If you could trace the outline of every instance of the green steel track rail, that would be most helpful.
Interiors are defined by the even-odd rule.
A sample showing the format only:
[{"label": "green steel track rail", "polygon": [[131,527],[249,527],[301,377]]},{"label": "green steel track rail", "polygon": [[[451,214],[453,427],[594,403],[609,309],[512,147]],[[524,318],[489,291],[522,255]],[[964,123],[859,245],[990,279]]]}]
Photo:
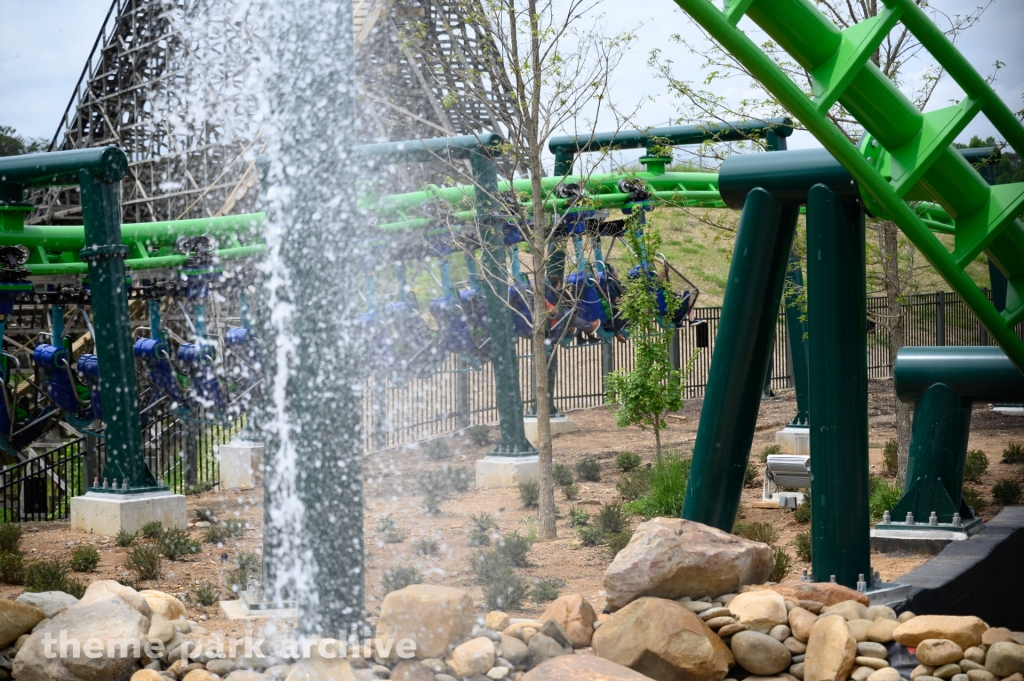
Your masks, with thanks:
[{"label": "green steel track rail", "polygon": [[[952,142],[979,113],[983,113],[1018,155],[1024,153],[1024,127],[984,79],[912,0],[885,0],[880,14],[841,31],[807,0],[729,0],[722,12],[709,0],[674,0],[767,88],[832,154],[858,182],[870,213],[893,220],[952,288],[963,299],[1018,369],[1024,372],[1024,344],[1013,329],[1024,317],[1024,225],[1017,218],[1024,210],[1024,183],[990,186],[952,146]],[[901,22],[967,95],[959,105],[923,114],[869,59],[897,22]],[[750,18],[812,75],[813,95],[809,97],[736,25],[744,15]],[[1009,281],[1006,309],[1000,314],[965,271],[965,266],[984,251]],[[952,220],[956,247],[951,253],[932,233],[919,211],[906,201],[928,201],[939,205]],[[858,149],[826,115],[837,100],[867,132]]]}]

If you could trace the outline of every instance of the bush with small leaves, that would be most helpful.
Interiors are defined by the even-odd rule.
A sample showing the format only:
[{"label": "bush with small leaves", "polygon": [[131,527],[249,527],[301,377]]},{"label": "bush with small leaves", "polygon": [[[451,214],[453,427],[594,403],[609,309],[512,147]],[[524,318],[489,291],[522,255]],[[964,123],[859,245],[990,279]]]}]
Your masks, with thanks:
[{"label": "bush with small leaves", "polygon": [[177,529],[171,529],[165,531],[161,537],[159,543],[159,548],[162,555],[172,561],[177,561],[189,556],[201,553],[202,545],[200,541],[191,539],[186,531]]},{"label": "bush with small leaves", "polygon": [[796,522],[803,523],[809,522],[811,519],[811,504],[809,499],[807,499],[805,495],[803,500],[793,512],[793,518]]},{"label": "bush with small leaves", "polygon": [[1002,459],[1004,463],[1015,464],[1024,463],[1024,444],[1010,441],[1002,454]]},{"label": "bush with small leaves", "polygon": [[1003,506],[1017,505],[1021,502],[1022,494],[1022,489],[1019,482],[1008,478],[1004,478],[996,483],[993,487],[991,492],[993,501],[996,505]]},{"label": "bush with small leaves", "polygon": [[648,471],[648,491],[634,501],[629,502],[626,506],[629,511],[647,518],[658,517],[671,517],[676,518],[680,516],[689,476],[691,458],[680,458],[678,453],[667,454]]},{"label": "bush with small leaves", "polygon": [[567,465],[560,463],[555,463],[553,466],[553,480],[554,484],[563,487],[574,483],[574,480],[571,469]]},{"label": "bush with small leaves", "polygon": [[624,473],[628,473],[638,468],[642,462],[640,455],[629,452],[623,452],[617,456],[615,462],[618,469]]},{"label": "bush with small leaves", "polygon": [[124,530],[120,530],[115,537],[115,542],[118,547],[126,548],[133,545],[137,537],[137,533],[129,533]]},{"label": "bush with small leaves", "polygon": [[464,432],[468,440],[475,446],[481,447],[489,444],[490,438],[490,430],[488,426],[484,425],[476,425],[466,428]]},{"label": "bush with small leaves", "polygon": [[490,535],[486,531],[474,530],[471,531],[469,536],[468,545],[472,547],[480,547],[489,546],[491,541]]},{"label": "bush with small leaves", "polygon": [[490,529],[497,529],[498,527],[497,523],[493,516],[486,512],[481,512],[478,516],[474,514],[471,515],[471,519],[478,531],[485,532]]},{"label": "bush with small leaves", "polygon": [[80,600],[84,595],[87,588],[80,580],[69,578],[64,581],[60,590]]},{"label": "bush with small leaves", "polygon": [[397,529],[397,524],[389,513],[378,518],[375,528],[377,532],[383,534]]},{"label": "bush with small leaves", "polygon": [[595,546],[600,544],[604,538],[602,531],[597,526],[585,526],[576,528],[576,534],[582,546]]},{"label": "bush with small leaves", "polygon": [[746,487],[754,487],[758,481],[759,470],[755,464],[748,463],[745,470],[744,483]]},{"label": "bush with small leaves", "polygon": [[756,522],[745,526],[740,535],[749,540],[755,541],[773,546],[779,540],[779,533],[770,523],[764,522]]},{"label": "bush with small leaves", "polygon": [[486,606],[489,610],[515,610],[520,609],[530,589],[528,582],[514,573],[511,569],[507,568],[496,574],[483,585],[483,594]]},{"label": "bush with small leaves", "polygon": [[495,550],[501,555],[505,557],[509,564],[514,567],[529,567],[528,554],[532,546],[530,539],[519,534],[518,530],[509,533],[503,535],[497,543]]},{"label": "bush with small leaves", "polygon": [[143,525],[140,531],[143,537],[151,540],[160,538],[163,534],[163,527],[161,521],[152,521]]},{"label": "bush with small leaves", "polygon": [[448,440],[445,437],[440,439],[431,440],[423,444],[423,451],[426,458],[436,461],[444,460],[450,458],[451,454]]},{"label": "bush with small leaves", "polygon": [[19,552],[8,552],[4,553],[0,553],[0,582],[12,585],[18,585],[22,584],[24,579],[23,566],[23,555]]},{"label": "bush with small leaves", "polygon": [[882,520],[885,511],[892,511],[899,502],[902,497],[902,491],[895,480],[883,479],[880,483],[876,485],[869,498],[869,507],[871,516],[875,521]]},{"label": "bush with small leaves", "polygon": [[601,508],[597,515],[595,522],[596,526],[605,534],[613,534],[622,532],[627,527],[629,516],[625,513],[621,504],[605,504]]},{"label": "bush with small leaves", "polygon": [[214,523],[216,522],[216,518],[212,509],[206,508],[198,508],[193,511],[197,521]]},{"label": "bush with small leaves", "polygon": [[502,554],[494,549],[484,551],[478,551],[471,555],[469,560],[471,569],[478,583],[484,584],[491,580],[495,575],[502,571],[511,569],[508,559]]},{"label": "bush with small leaves", "polygon": [[632,537],[632,531],[626,529],[626,531],[610,534],[605,537],[605,542],[608,548],[609,555],[611,559],[615,558],[619,552],[627,546]]},{"label": "bush with small leaves", "polygon": [[16,553],[20,551],[20,542],[22,534],[22,528],[20,524],[14,523],[4,523],[0,525],[0,553]]},{"label": "bush with small leaves", "polygon": [[225,583],[235,594],[248,589],[250,581],[261,579],[262,571],[262,562],[260,557],[257,553],[243,551],[237,554],[234,562],[235,568],[225,573]]},{"label": "bush with small leaves", "polygon": [[95,546],[88,545],[73,548],[71,552],[70,566],[74,572],[87,573],[93,572],[99,564],[100,560],[100,555]]},{"label": "bush with small leaves", "polygon": [[33,592],[62,591],[72,570],[70,564],[60,559],[45,559],[24,565],[24,583],[26,591]]},{"label": "bush with small leaves", "polygon": [[420,555],[427,556],[436,555],[439,551],[439,546],[437,541],[432,538],[423,538],[414,542],[414,551]]},{"label": "bush with small leaves", "polygon": [[601,477],[601,471],[600,464],[597,460],[590,458],[585,458],[576,463],[575,469],[580,481],[585,482],[599,482]]},{"label": "bush with small leaves", "polygon": [[437,515],[441,512],[440,503],[441,500],[434,494],[426,494],[423,499],[425,512],[429,515]]},{"label": "bush with small leaves", "polygon": [[538,603],[552,601],[559,597],[561,583],[556,580],[539,580],[534,585],[530,592],[530,597],[533,602]]},{"label": "bush with small leaves", "polygon": [[572,506],[569,510],[569,519],[571,527],[581,527],[589,524],[590,514],[583,508],[576,506]]},{"label": "bush with small leaves", "polygon": [[223,523],[223,527],[228,536],[234,538],[243,536],[248,524],[244,520],[232,518],[227,520]]},{"label": "bush with small leaves", "polygon": [[889,439],[884,446],[882,455],[883,457],[883,474],[889,477],[896,477],[898,470],[898,445],[896,439]]},{"label": "bush with small leaves", "polygon": [[579,490],[578,486],[574,483],[566,486],[562,488],[563,495],[567,501],[572,501],[578,498],[579,494]]},{"label": "bush with small leaves", "polygon": [[539,484],[535,481],[523,481],[518,484],[518,489],[522,505],[526,508],[533,508],[538,506],[539,500]]},{"label": "bush with small leaves", "polygon": [[210,607],[217,603],[220,599],[221,594],[218,585],[205,580],[200,580],[193,588],[188,600],[192,603],[205,607]]},{"label": "bush with small leaves", "polygon": [[972,482],[980,482],[982,475],[986,472],[989,467],[989,460],[986,454],[981,450],[975,449],[967,452],[964,476],[964,480]]},{"label": "bush with small leaves", "polygon": [[204,540],[206,543],[222,545],[228,539],[228,532],[224,527],[218,526],[211,526],[204,531]]},{"label": "bush with small leaves", "polygon": [[650,473],[648,469],[640,468],[623,474],[616,484],[616,489],[624,501],[633,501],[640,498],[649,491],[650,483]]},{"label": "bush with small leaves", "polygon": [[975,514],[981,513],[987,506],[987,502],[979,490],[972,486],[964,486],[962,493],[962,498],[970,508],[972,508]]},{"label": "bush with small leaves", "polygon": [[773,455],[780,454],[782,450],[781,446],[778,444],[769,444],[764,447],[761,452],[759,458],[761,463],[763,464],[767,463],[768,456]]},{"label": "bush with small leaves", "polygon": [[789,574],[792,564],[792,560],[789,554],[783,548],[779,547],[774,549],[774,559],[773,568],[767,579],[772,582],[781,582]]},{"label": "bush with small leaves", "polygon": [[404,542],[406,538],[406,534],[400,530],[394,529],[384,533],[383,538],[383,542],[387,544],[395,544]]},{"label": "bush with small leaves", "polygon": [[212,481],[202,481],[192,485],[186,486],[185,491],[185,496],[192,496],[201,494],[212,491],[215,487],[216,483]]},{"label": "bush with small leaves", "polygon": [[795,538],[793,543],[794,549],[799,560],[806,562],[810,562],[812,557],[811,550],[812,545],[810,532],[806,530],[798,533]]},{"label": "bush with small leaves", "polygon": [[402,589],[410,585],[422,583],[422,578],[416,566],[398,566],[384,571],[382,578],[382,586],[385,594]]}]

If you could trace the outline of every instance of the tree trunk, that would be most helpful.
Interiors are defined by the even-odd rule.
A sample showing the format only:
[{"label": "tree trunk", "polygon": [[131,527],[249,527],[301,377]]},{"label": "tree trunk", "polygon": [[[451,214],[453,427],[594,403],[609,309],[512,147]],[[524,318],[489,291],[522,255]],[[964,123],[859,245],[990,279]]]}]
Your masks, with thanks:
[{"label": "tree trunk", "polygon": [[[898,228],[893,222],[885,221],[879,224],[879,247],[883,269],[883,279],[886,295],[886,326],[888,334],[890,368],[892,368],[897,353],[905,345],[905,329],[903,321],[904,311],[902,303],[903,291],[899,262]],[[893,397],[895,406],[896,428],[896,437],[898,450],[897,469],[897,480],[900,487],[904,485],[908,459],[911,425],[910,410],[909,405],[897,399],[894,390]]]},{"label": "tree trunk", "polygon": [[655,438],[655,446],[656,460],[658,464],[662,464],[662,448],[660,434],[660,429],[656,424],[653,429]]}]

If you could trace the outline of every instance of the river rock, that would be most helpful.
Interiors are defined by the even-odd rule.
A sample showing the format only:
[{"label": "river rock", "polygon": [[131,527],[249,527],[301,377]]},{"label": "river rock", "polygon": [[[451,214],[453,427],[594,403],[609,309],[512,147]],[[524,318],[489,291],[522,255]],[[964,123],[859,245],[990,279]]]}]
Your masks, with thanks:
[{"label": "river rock", "polygon": [[813,601],[828,606],[851,600],[860,603],[866,607],[870,604],[866,595],[855,590],[838,584],[813,582],[805,582],[798,580],[789,580],[776,585],[768,586],[755,585],[746,588],[753,590],[759,589],[775,591],[785,598],[798,603],[803,600]]},{"label": "river rock", "polygon": [[857,656],[870,657],[875,657],[881,659],[888,659],[888,652],[887,648],[879,643],[867,642],[858,642],[856,648],[857,652]]},{"label": "river rock", "polygon": [[893,621],[897,621],[897,616],[895,612],[891,607],[883,605],[874,605],[867,608],[867,618],[873,621],[879,619],[888,619]]},{"label": "river rock", "polygon": [[851,599],[827,606],[821,613],[841,614],[847,621],[862,619],[867,619],[867,606],[860,602]]},{"label": "river rock", "polygon": [[505,635],[514,637],[524,641],[526,641],[523,635],[523,630],[528,628],[536,631],[542,628],[544,622],[533,620],[525,620],[520,622],[512,623],[500,633]]},{"label": "river rock", "polygon": [[35,606],[21,602],[4,599],[0,599],[0,648],[5,648],[19,639],[22,635],[30,633],[36,626],[46,618],[43,611]]},{"label": "river rock", "polygon": [[521,681],[653,681],[650,677],[618,664],[612,661],[593,656],[572,655],[574,656],[563,656],[548,660],[526,674]]},{"label": "river rock", "polygon": [[484,628],[494,631],[500,632],[510,625],[510,616],[506,613],[499,611],[492,611],[487,614],[485,621]]},{"label": "river rock", "polygon": [[855,619],[847,621],[847,624],[857,643],[869,641],[868,633],[873,623],[873,621],[866,619]]},{"label": "river rock", "polygon": [[914,654],[921,663],[936,667],[940,667],[947,664],[959,662],[963,657],[963,649],[952,641],[944,639],[926,639],[918,644]]},{"label": "river rock", "polygon": [[994,675],[986,670],[969,670],[967,674],[969,681],[998,681],[998,677]]},{"label": "river rock", "polygon": [[871,667],[857,667],[855,666],[849,677],[855,681],[866,681],[874,672],[879,671]]},{"label": "river rock", "polygon": [[989,628],[981,619],[971,616],[920,615],[909,619],[894,630],[893,634],[894,640],[907,647],[915,647],[927,639],[949,639],[962,648],[981,645],[982,634]]},{"label": "river rock", "polygon": [[[739,632],[748,630],[747,626],[741,623],[735,623],[727,624],[716,630],[716,632],[720,638],[725,638],[733,635]],[[715,629],[711,625],[711,623],[708,623],[710,628]]]},{"label": "river rock", "polygon": [[924,664],[920,664],[911,671],[910,675],[910,679],[913,680],[920,676],[931,676],[935,670],[935,668]]},{"label": "river rock", "polygon": [[357,677],[350,664],[347,660],[339,658],[335,659],[324,659],[314,654],[313,657],[301,659],[297,662],[284,681],[357,681]]},{"label": "river rock", "polygon": [[502,657],[510,662],[517,668],[525,665],[528,652],[527,644],[523,643],[521,639],[514,637],[502,634],[500,643],[502,652]]},{"label": "river rock", "polygon": [[[472,598],[465,592],[454,588],[432,585],[416,584],[388,593],[383,602],[376,635],[377,639],[398,641],[404,638],[410,639],[416,643],[415,654],[417,658],[445,658],[451,647],[470,637],[475,621]],[[390,654],[392,659],[397,659],[397,646],[393,646]]]},{"label": "river rock", "polygon": [[789,620],[785,601],[782,596],[772,591],[764,590],[752,590],[738,595],[731,601],[729,609],[737,620],[746,625],[751,630],[766,634],[779,625],[786,625]]},{"label": "river rock", "polygon": [[572,647],[571,641],[563,626],[553,619],[548,619],[541,628],[538,633],[543,634],[555,640],[559,645]]},{"label": "river rock", "polygon": [[[274,676],[267,674],[245,670],[236,670],[226,677],[227,681],[282,681],[287,678],[287,674],[280,676]],[[163,681],[169,677],[165,676],[160,680]]]},{"label": "river rock", "polygon": [[43,612],[44,618],[49,619],[78,603],[78,599],[71,595],[60,591],[43,592],[35,593],[26,592],[17,597],[16,602],[36,607]]},{"label": "river rock", "polygon": [[986,656],[986,652],[984,648],[978,647],[969,647],[964,652],[964,660],[973,662],[984,665]]},{"label": "river rock", "polygon": [[215,674],[222,676],[226,676],[237,669],[237,666],[233,660],[227,659],[215,659],[208,662],[206,665],[207,670]]},{"label": "river rock", "polygon": [[135,672],[130,678],[130,681],[166,681],[167,677],[151,669],[144,669]]},{"label": "river rock", "polygon": [[550,659],[559,656],[568,654],[566,649],[560,644],[552,638],[540,633],[533,635],[527,645],[528,653],[527,659],[529,668],[533,668]]},{"label": "river rock", "polygon": [[733,655],[717,635],[693,612],[676,602],[664,599],[640,598],[613,614],[594,634],[593,646],[597,655],[639,672],[659,681],[718,681],[724,678],[734,661]]},{"label": "river rock", "polygon": [[765,582],[774,564],[773,550],[766,545],[748,540],[696,522],[675,518],[656,518],[638,525],[628,546],[620,551],[606,571],[603,581],[608,609],[615,610],[644,595],[672,599],[688,596],[694,599],[736,591],[743,585]]},{"label": "river rock", "polygon": [[854,662],[856,666],[866,666],[871,667],[874,669],[881,669],[890,666],[887,660],[875,657],[857,656]]},{"label": "river rock", "polygon": [[988,646],[992,645],[999,642],[1015,642],[1012,637],[1012,632],[1008,629],[1004,627],[994,627],[985,631],[982,636],[982,644]]},{"label": "river rock", "polygon": [[804,666],[804,681],[843,681],[849,674],[853,667],[856,656],[856,642],[849,630],[843,617],[839,615],[832,614],[819,617],[811,629]]},{"label": "river rock", "polygon": [[205,670],[197,669],[188,672],[182,679],[182,681],[218,681],[219,677],[212,674]]},{"label": "river rock", "polygon": [[951,679],[952,677],[962,673],[962,669],[958,665],[950,663],[936,668],[933,674],[934,677],[942,679]]},{"label": "river rock", "polygon": [[796,607],[789,611],[788,616],[788,621],[794,637],[805,644],[808,641],[814,624],[820,617],[800,607]]},{"label": "river rock", "polygon": [[391,681],[434,681],[434,676],[433,672],[420,662],[412,660],[403,660],[397,664],[391,672],[390,677]]},{"label": "river rock", "polygon": [[893,633],[900,624],[898,621],[885,618],[878,618],[873,621],[871,626],[868,630],[868,640],[879,643],[888,643],[894,641]]},{"label": "river rock", "polygon": [[755,675],[768,676],[776,674],[785,670],[791,665],[792,656],[782,643],[768,635],[752,631],[744,631],[736,634],[732,637],[730,645],[732,653],[737,663],[745,669]]},{"label": "river rock", "polygon": [[990,673],[1000,677],[1007,677],[1017,673],[1024,673],[1024,646],[1008,642],[998,642],[991,645],[987,650],[985,666]]},{"label": "river rock", "polygon": [[[791,631],[789,627],[785,625],[780,625],[773,628],[773,629],[767,634],[776,640],[782,642],[791,637]],[[788,620],[788,613],[787,615],[787,622]]]},{"label": "river rock", "polygon": [[483,674],[494,665],[495,655],[494,643],[488,638],[479,636],[457,646],[452,652],[450,658],[447,662],[450,669],[455,673],[451,675],[458,677],[470,677],[477,674]]},{"label": "river rock", "polygon": [[[129,650],[122,654],[107,655],[113,645],[116,651],[123,650],[126,641],[146,641],[150,620],[139,608],[151,613],[149,606],[135,590],[112,582],[98,581],[89,587],[80,602],[36,628],[22,647],[14,661],[13,674],[19,681],[73,681],[128,678],[140,666]],[[44,640],[59,641],[62,631],[68,641],[79,640],[81,652],[75,657],[73,648],[69,648],[67,657],[61,658],[59,645],[53,645],[50,651],[58,655],[48,660]],[[100,657],[92,657],[87,654],[89,650],[102,652]]]},{"label": "river rock", "polygon": [[879,669],[873,672],[867,677],[867,681],[901,681],[902,678],[899,672],[895,669],[891,667],[886,667],[888,668]]},{"label": "river rock", "polygon": [[807,648],[806,643],[792,636],[783,641],[783,645],[794,655],[802,655],[806,653]]},{"label": "river rock", "polygon": [[171,595],[160,591],[152,590],[145,590],[138,592],[146,601],[154,613],[162,616],[169,620],[187,619],[187,612],[183,604],[178,599]]}]

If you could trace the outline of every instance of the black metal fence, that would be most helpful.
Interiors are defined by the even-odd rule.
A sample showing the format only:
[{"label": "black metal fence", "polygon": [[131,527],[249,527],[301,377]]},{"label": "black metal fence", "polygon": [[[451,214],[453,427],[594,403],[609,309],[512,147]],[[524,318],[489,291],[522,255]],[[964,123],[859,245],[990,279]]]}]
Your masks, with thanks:
[{"label": "black metal fence", "polygon": [[[450,356],[438,372],[402,385],[367,383],[364,395],[363,428],[365,449],[371,451],[443,435],[474,424],[496,423],[498,416],[494,396],[493,373],[489,364],[476,368],[460,365],[458,360]],[[609,372],[633,366],[633,342],[622,343],[575,345],[559,349],[554,393],[555,407],[563,412],[605,404],[604,379]],[[912,295],[903,305],[904,346],[952,345],[963,346],[990,345],[992,340],[964,302],[952,292]],[[679,364],[684,367],[692,358],[692,369],[686,380],[685,398],[701,398],[706,388],[721,314],[720,306],[695,309],[695,317],[706,323],[677,330]],[[868,371],[871,378],[889,378],[892,368],[887,330],[888,305],[885,296],[870,296],[867,302],[868,324]],[[775,390],[793,387],[791,361],[784,315],[780,309],[775,336],[770,385]],[[521,393],[525,412],[534,401],[532,348],[529,341],[521,338],[517,344]],[[1024,337],[1024,323],[1017,328],[1018,336]]]}]

